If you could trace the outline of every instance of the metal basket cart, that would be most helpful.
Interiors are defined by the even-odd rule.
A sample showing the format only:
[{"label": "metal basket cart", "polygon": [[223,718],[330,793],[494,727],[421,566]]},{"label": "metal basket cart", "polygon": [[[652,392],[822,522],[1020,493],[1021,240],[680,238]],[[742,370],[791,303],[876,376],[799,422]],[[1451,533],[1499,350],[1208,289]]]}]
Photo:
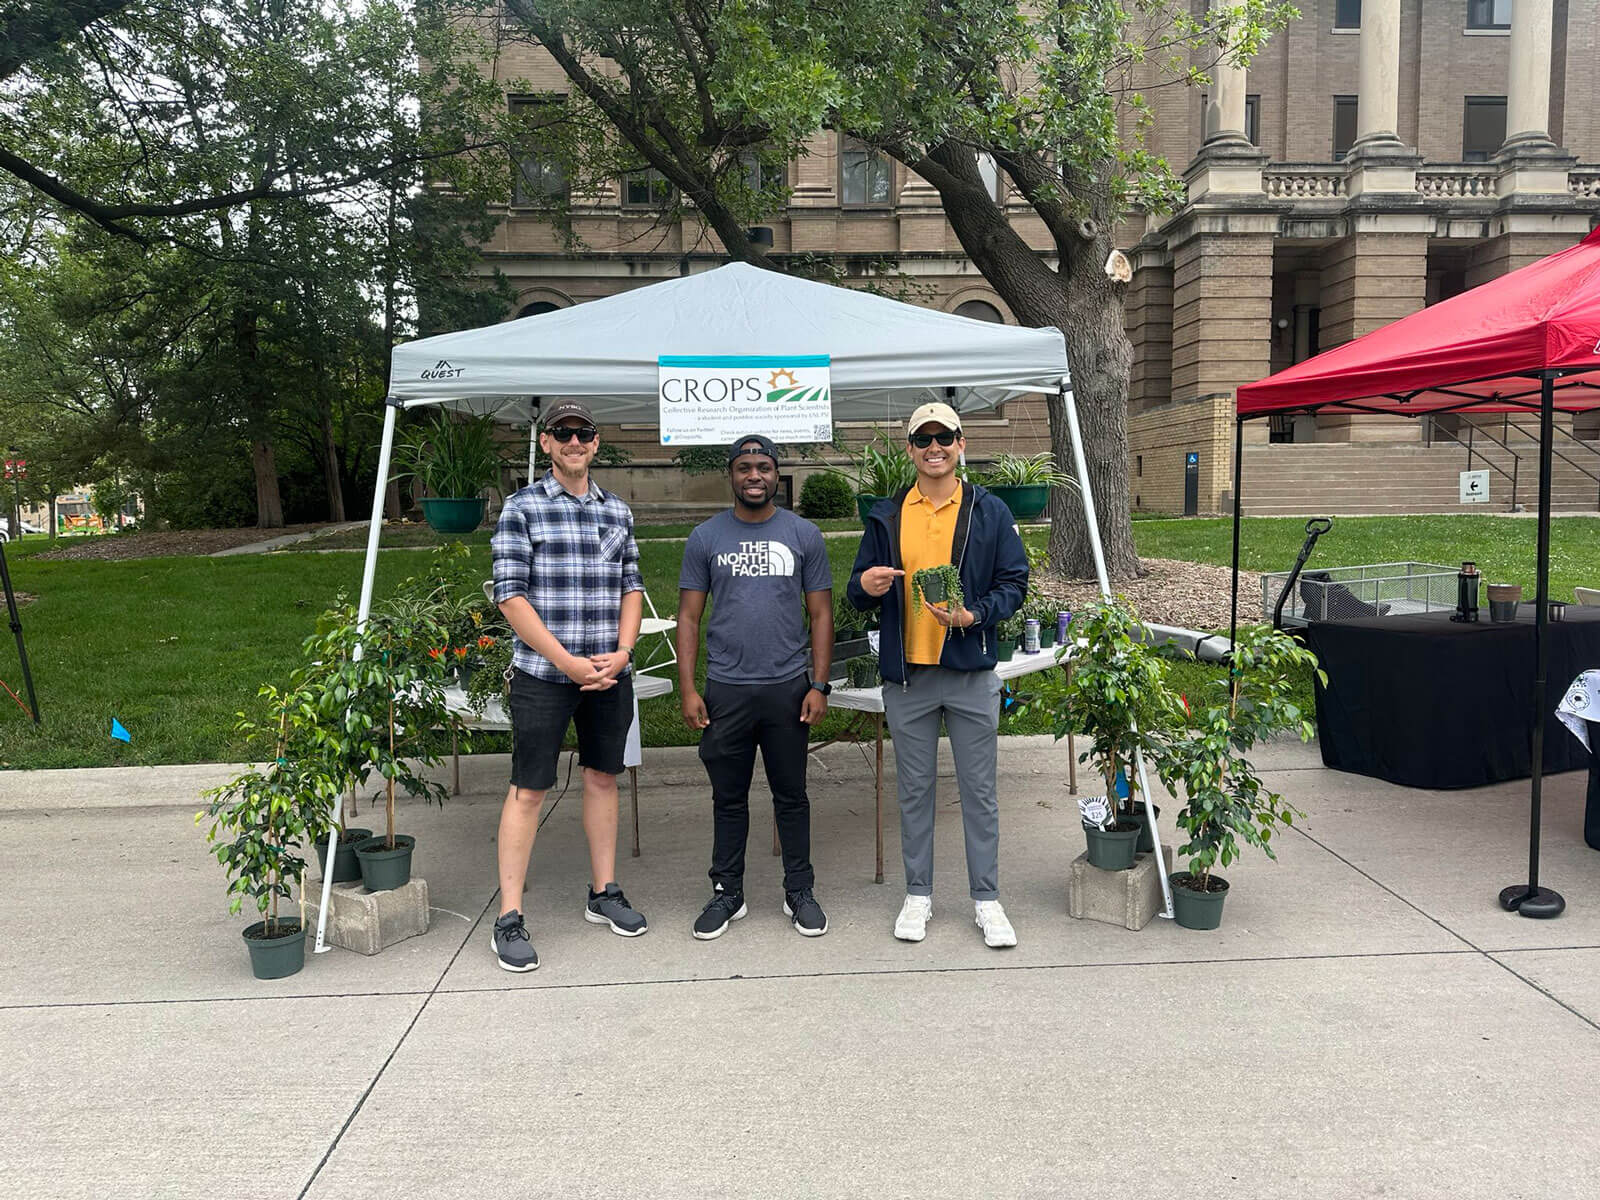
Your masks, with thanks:
[{"label": "metal basket cart", "polygon": [[[1283,624],[1301,626],[1311,621],[1340,621],[1441,611],[1454,612],[1457,600],[1457,568],[1438,564],[1409,561],[1307,570],[1301,573],[1284,601]],[[1272,613],[1286,587],[1290,585],[1294,572],[1274,572],[1261,575],[1263,613]]]}]

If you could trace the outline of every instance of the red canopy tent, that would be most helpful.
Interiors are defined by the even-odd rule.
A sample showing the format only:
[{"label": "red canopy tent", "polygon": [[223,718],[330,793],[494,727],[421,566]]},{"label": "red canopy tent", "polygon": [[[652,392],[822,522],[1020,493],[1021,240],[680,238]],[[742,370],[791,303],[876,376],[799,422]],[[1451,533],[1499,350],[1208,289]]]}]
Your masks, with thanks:
[{"label": "red canopy tent", "polygon": [[[1600,232],[1599,228],[1576,245],[1238,390],[1234,472],[1233,587],[1232,625],[1236,631],[1244,422],[1252,418],[1287,413],[1366,413],[1416,417],[1445,412],[1537,412],[1540,416],[1539,500],[1536,599],[1536,697],[1545,694],[1551,466],[1554,410],[1577,412],[1600,407]],[[1565,907],[1561,896],[1537,885],[1544,718],[1543,704],[1536,704],[1533,727],[1529,882],[1502,890],[1501,904],[1529,916],[1555,916]]]}]

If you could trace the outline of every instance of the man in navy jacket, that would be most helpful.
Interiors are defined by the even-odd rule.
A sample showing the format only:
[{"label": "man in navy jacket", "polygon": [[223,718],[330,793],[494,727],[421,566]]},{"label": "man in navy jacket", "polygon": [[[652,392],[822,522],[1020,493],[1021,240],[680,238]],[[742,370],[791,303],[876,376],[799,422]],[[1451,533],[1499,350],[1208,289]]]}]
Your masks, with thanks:
[{"label": "man in navy jacket", "polygon": [[[958,415],[946,404],[920,406],[908,424],[907,451],[917,469],[917,483],[871,509],[846,593],[856,609],[882,609],[879,653],[885,712],[894,741],[907,894],[893,932],[901,940],[922,941],[931,914],[937,750],[941,719],[949,733],[961,799],[970,894],[975,904],[975,920],[990,947],[1015,946],[1017,937],[998,899],[997,733],[1001,685],[993,669],[997,660],[996,625],[1019,610],[1026,592],[1029,570],[1021,539],[1007,505],[982,487],[960,480],[954,473],[965,444]],[[954,563],[962,583],[963,600],[940,605],[912,601],[911,577],[919,568]]]}]

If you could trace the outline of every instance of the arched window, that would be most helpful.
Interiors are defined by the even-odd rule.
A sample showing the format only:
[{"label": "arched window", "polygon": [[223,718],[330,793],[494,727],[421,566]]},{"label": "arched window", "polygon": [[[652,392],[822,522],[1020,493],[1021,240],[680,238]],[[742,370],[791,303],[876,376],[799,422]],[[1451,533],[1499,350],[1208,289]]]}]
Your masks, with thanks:
[{"label": "arched window", "polygon": [[970,300],[961,304],[955,309],[955,313],[964,317],[995,323],[1004,323],[1004,318],[995,306],[982,300]]},{"label": "arched window", "polygon": [[549,301],[540,300],[532,302],[525,306],[518,312],[517,317],[520,318],[538,315],[559,310],[561,306]]}]

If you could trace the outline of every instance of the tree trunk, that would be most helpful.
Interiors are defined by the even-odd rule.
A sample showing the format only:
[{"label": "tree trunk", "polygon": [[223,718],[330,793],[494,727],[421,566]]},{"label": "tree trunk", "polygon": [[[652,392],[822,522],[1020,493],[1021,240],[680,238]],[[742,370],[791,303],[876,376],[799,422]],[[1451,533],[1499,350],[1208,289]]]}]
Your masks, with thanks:
[{"label": "tree trunk", "polygon": [[[1064,336],[1108,576],[1112,581],[1137,577],[1140,568],[1133,544],[1127,474],[1127,397],[1133,351],[1123,324],[1122,288],[1099,269],[1112,248],[1109,235],[1099,232],[1055,271],[1021,238],[981,184],[970,149],[938,146],[931,153],[933,181],[956,236],[979,270],[1024,326],[1058,328]],[[1070,578],[1094,578],[1095,570],[1084,507],[1076,493],[1055,489],[1051,498],[1050,570]],[[1048,401],[1051,447],[1059,470],[1076,474],[1064,404],[1052,396]]]},{"label": "tree trunk", "polygon": [[273,445],[270,439],[263,438],[252,441],[252,464],[255,477],[258,512],[258,529],[282,528],[285,523],[280,492]]},{"label": "tree trunk", "polygon": [[328,496],[328,513],[330,522],[342,522],[347,519],[338,452],[333,426],[331,408],[325,389],[319,388],[319,403],[322,435],[322,464]]},{"label": "tree trunk", "polygon": [[49,503],[49,536],[53,541],[58,537],[59,515],[58,497],[53,491]]}]

